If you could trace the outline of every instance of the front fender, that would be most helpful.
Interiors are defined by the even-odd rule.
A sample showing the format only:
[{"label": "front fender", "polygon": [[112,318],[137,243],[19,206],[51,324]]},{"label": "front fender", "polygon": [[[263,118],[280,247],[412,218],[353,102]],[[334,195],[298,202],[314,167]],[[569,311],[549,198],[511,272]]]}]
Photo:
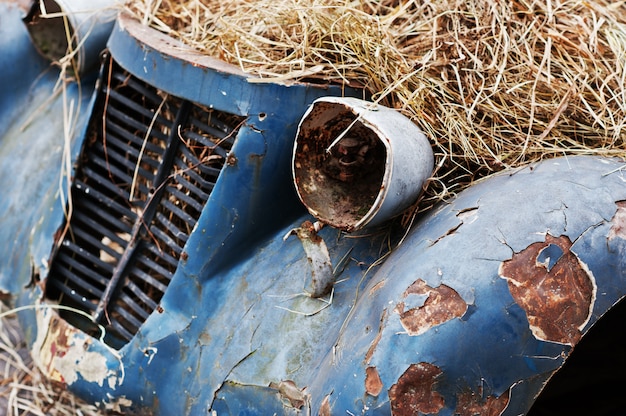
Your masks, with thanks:
[{"label": "front fender", "polygon": [[626,194],[622,161],[587,157],[575,157],[548,161],[486,180],[461,193],[457,198],[425,215],[399,248],[393,252],[368,283],[310,389],[315,409],[329,408],[334,413],[414,415],[418,414],[483,414],[512,415],[525,414],[552,374],[562,366],[572,349],[594,324],[623,297],[626,287],[624,271],[624,198]]}]

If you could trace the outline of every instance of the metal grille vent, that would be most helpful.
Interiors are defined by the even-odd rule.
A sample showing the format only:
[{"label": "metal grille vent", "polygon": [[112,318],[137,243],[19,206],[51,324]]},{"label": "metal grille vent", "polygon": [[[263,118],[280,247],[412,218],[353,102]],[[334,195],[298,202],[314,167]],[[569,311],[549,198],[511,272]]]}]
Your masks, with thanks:
[{"label": "metal grille vent", "polygon": [[185,244],[219,175],[243,118],[211,110],[168,95],[127,74],[110,60],[104,72],[94,117],[78,165],[71,192],[71,218],[52,260],[46,287],[47,297],[67,306],[78,309],[91,315],[93,322],[76,313],[64,312],[63,318],[86,332],[99,336],[98,324],[106,328],[105,342],[117,349],[131,339],[148,316],[155,310],[176,269]]}]

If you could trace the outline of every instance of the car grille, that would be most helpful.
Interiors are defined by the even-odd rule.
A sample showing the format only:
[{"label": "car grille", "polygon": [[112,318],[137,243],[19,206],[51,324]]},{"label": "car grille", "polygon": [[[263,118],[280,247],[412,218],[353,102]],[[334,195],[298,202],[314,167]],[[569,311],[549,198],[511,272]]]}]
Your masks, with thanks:
[{"label": "car grille", "polygon": [[[94,112],[72,182],[71,198],[68,204],[69,220],[62,229],[52,260],[46,284],[46,297],[65,306],[61,315],[69,322],[94,336],[100,336],[101,327],[105,329],[104,341],[118,349],[132,338],[149,315],[156,309],[181,259],[186,241],[193,229],[227,159],[243,117],[216,111],[167,94],[154,88],[124,71],[109,57],[104,65]],[[83,312],[74,314],[72,308]]]}]

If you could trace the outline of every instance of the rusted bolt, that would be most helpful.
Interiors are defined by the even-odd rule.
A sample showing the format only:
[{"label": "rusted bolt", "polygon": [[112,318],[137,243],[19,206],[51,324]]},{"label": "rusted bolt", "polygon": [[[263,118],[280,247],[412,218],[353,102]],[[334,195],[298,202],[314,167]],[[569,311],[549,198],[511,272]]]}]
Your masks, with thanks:
[{"label": "rusted bolt", "polygon": [[229,153],[226,159],[226,164],[229,166],[234,166],[236,165],[238,160],[237,159],[235,155],[231,153]]}]

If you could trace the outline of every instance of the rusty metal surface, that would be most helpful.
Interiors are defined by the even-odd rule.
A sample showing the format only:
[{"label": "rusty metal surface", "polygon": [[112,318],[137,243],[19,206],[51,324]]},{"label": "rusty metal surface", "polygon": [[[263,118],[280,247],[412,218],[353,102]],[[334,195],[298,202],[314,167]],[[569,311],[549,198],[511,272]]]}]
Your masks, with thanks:
[{"label": "rusty metal surface", "polygon": [[571,251],[572,243],[567,236],[554,237],[546,233],[545,242],[533,243],[519,253],[514,253],[511,259],[504,261],[501,265],[500,275],[507,280],[510,292],[516,303],[525,310],[533,335],[539,339],[573,345],[577,343],[581,336],[581,331],[589,320],[596,294],[596,286],[593,276]]},{"label": "rusty metal surface", "polygon": [[393,109],[352,97],[329,97],[318,98],[309,108],[300,121],[294,145],[293,164],[294,183],[300,199],[312,215],[322,222],[349,232],[373,225],[378,225],[401,213],[417,201],[423,190],[424,184],[431,175],[434,164],[434,158],[430,143],[423,132],[405,116]]}]

